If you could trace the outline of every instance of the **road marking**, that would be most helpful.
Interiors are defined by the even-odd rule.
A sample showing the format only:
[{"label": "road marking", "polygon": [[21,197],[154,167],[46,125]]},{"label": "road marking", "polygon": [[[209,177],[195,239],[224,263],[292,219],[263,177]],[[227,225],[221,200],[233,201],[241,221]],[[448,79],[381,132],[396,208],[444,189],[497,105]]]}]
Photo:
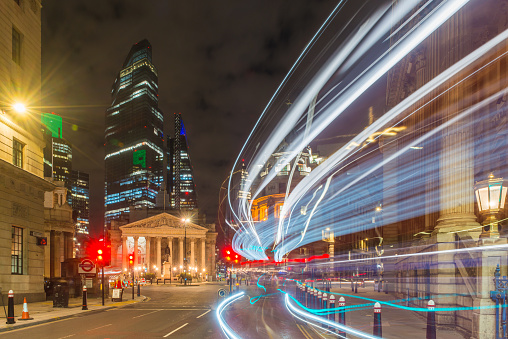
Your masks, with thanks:
[{"label": "road marking", "polygon": [[88,331],[92,331],[95,330],[109,326],[113,325],[111,324],[106,324],[108,325],[104,325],[93,329],[88,330]]},{"label": "road marking", "polygon": [[210,310],[207,308],[145,308],[123,308],[121,309],[114,309],[114,311],[203,311]]},{"label": "road marking", "polygon": [[199,318],[205,315],[211,311],[212,310],[209,310],[200,315],[195,318]]},{"label": "road marking", "polygon": [[186,326],[187,325],[189,324],[187,323],[183,325],[169,333],[163,336],[163,337],[167,337],[174,333],[180,329]]},{"label": "road marking", "polygon": [[299,324],[297,324],[298,329],[300,330],[306,339],[312,339],[312,338],[304,328]]},{"label": "road marking", "polygon": [[156,311],[149,312],[138,316],[132,317],[134,318],[132,319],[141,317],[158,312],[158,310],[154,310]]},{"label": "road marking", "polygon": [[68,338],[73,336],[76,334],[73,334],[66,336],[58,338],[61,339]]}]

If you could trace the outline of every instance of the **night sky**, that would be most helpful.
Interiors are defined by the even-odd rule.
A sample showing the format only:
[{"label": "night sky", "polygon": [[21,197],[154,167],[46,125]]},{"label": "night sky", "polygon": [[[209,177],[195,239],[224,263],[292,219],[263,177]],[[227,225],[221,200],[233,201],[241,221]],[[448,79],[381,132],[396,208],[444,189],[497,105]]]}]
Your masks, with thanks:
[{"label": "night sky", "polygon": [[44,111],[57,113],[64,118],[64,137],[73,144],[73,168],[91,173],[91,229],[98,229],[102,225],[104,190],[104,112],[111,102],[111,87],[132,45],[146,37],[151,43],[153,48],[153,62],[159,73],[159,105],[167,120],[171,120],[174,112],[181,112],[185,122],[197,189],[200,211],[207,214],[207,222],[214,222],[216,217],[219,189],[254,124],[273,93],[302,50],[338,2],[334,0],[202,1],[138,0],[44,0],[42,14],[43,99]]}]

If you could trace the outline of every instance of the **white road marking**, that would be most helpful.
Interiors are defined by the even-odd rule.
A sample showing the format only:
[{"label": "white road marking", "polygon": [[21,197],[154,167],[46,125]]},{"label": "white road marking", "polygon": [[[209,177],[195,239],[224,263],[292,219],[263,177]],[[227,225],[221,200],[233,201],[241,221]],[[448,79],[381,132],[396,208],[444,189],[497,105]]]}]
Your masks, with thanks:
[{"label": "white road marking", "polygon": [[158,312],[158,310],[157,310],[147,313],[137,316],[133,317],[133,319],[136,318],[142,317],[150,314]]},{"label": "white road marking", "polygon": [[186,326],[187,325],[189,324],[187,323],[183,325],[169,333],[163,336],[163,337],[167,337],[174,333],[180,329]]},{"label": "white road marking", "polygon": [[93,329],[88,330],[88,331],[92,331],[95,330],[109,326],[113,325],[111,324],[106,324],[108,325],[104,325]]},{"label": "white road marking", "polygon": [[76,334],[73,334],[66,336],[58,338],[61,339],[68,338],[73,336]]},{"label": "white road marking", "polygon": [[205,315],[211,311],[212,310],[209,310],[200,315],[195,318],[199,318]]},{"label": "white road marking", "polygon": [[207,308],[146,308],[148,309],[142,308],[125,308],[121,309],[115,309],[111,311],[118,311],[116,312],[123,311],[197,311],[203,311],[210,310]]}]

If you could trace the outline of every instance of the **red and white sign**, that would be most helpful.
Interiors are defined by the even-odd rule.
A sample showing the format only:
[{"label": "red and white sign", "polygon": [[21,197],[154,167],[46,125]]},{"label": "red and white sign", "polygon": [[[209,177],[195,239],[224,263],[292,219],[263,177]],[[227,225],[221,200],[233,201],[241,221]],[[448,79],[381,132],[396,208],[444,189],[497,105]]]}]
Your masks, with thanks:
[{"label": "red and white sign", "polygon": [[95,264],[92,260],[88,259],[83,259],[78,266],[78,273],[81,274],[87,274],[94,273],[94,275],[96,271],[95,268]]}]

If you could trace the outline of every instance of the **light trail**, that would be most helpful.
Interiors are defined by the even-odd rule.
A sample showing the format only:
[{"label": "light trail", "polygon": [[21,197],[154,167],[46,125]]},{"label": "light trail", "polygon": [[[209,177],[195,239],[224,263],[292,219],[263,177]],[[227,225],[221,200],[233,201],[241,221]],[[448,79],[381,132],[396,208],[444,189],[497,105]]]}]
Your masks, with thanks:
[{"label": "light trail", "polygon": [[217,307],[216,314],[219,324],[226,337],[232,339],[241,339],[241,337],[236,334],[223,319],[222,317],[222,313],[225,309],[228,306],[232,303],[243,297],[244,293],[245,292],[240,292],[238,293],[233,295],[226,299]]}]

